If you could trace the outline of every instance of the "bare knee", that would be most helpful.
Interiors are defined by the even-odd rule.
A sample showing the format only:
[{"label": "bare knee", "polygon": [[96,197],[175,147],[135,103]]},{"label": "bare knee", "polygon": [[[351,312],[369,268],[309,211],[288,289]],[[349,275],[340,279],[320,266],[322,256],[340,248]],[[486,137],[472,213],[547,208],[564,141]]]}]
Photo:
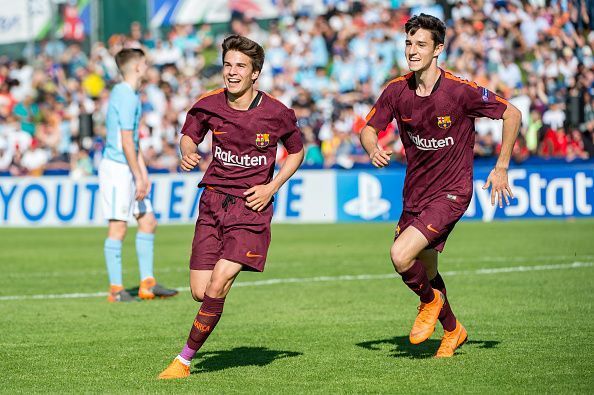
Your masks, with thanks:
[{"label": "bare knee", "polygon": [[225,297],[228,292],[228,280],[221,278],[211,279],[211,280],[207,286],[205,293],[214,298],[221,298]]},{"label": "bare knee", "polygon": [[412,257],[408,254],[402,249],[392,245],[390,252],[391,259],[393,264],[395,268],[398,273],[403,273],[411,267],[413,263],[414,257]]},{"label": "bare knee", "polygon": [[124,240],[125,237],[127,232],[127,226],[126,222],[122,221],[110,221],[108,229],[108,238],[113,239],[120,240]]},{"label": "bare knee", "polygon": [[138,223],[139,227],[139,231],[145,233],[155,233],[157,226],[157,221],[153,214],[149,215],[143,215],[145,216],[139,218]]}]

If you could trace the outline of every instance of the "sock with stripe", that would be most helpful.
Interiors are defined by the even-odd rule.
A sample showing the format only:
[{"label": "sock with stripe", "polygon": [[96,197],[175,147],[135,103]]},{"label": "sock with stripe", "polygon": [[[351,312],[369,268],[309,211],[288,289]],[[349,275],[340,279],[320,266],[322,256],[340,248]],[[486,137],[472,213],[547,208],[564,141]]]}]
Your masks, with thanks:
[{"label": "sock with stripe", "polygon": [[192,326],[187,342],[179,356],[182,363],[185,361],[189,361],[194,357],[196,353],[202,346],[214,329],[221,317],[225,300],[225,298],[212,298],[205,294],[202,304]]}]

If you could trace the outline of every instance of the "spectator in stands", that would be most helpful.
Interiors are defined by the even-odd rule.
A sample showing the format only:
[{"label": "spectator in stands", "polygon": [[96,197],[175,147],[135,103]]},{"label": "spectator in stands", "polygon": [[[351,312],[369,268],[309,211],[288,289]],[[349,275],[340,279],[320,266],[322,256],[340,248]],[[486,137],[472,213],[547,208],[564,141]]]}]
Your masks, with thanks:
[{"label": "spectator in stands", "polygon": [[[167,34],[155,35],[140,23],[132,23],[128,35],[116,34],[106,42],[96,42],[89,52],[78,44],[42,42],[34,64],[19,60],[0,61],[0,147],[4,147],[0,159],[0,165],[7,167],[15,174],[21,174],[36,166],[55,166],[68,162],[76,175],[88,173],[88,160],[95,166],[100,160],[106,108],[106,92],[119,80],[113,56],[123,47],[142,47],[147,51],[152,65],[143,89],[143,111],[140,146],[154,159],[150,163],[162,171],[175,171],[172,161],[178,132],[188,106],[205,91],[221,85],[216,49],[225,32],[216,36],[209,24],[173,26]],[[522,146],[516,147],[522,159],[528,154],[579,160],[587,153],[594,158],[594,112],[592,102],[594,87],[594,40],[592,7],[575,8],[573,2],[501,1],[488,0],[479,2],[456,1],[445,14],[453,28],[446,39],[445,60],[439,66],[497,92],[522,110]],[[357,165],[360,146],[356,137],[363,119],[385,84],[393,78],[408,71],[402,52],[404,36],[403,26],[412,11],[402,8],[392,8],[380,2],[342,2],[332,2],[325,14],[314,15],[311,7],[295,4],[281,8],[281,15],[266,32],[252,19],[236,15],[230,25],[231,30],[263,42],[268,54],[265,66],[270,69],[258,83],[261,88],[294,109],[306,141],[306,165],[349,167]],[[476,156],[490,156],[496,152],[501,137],[492,132],[500,129],[492,121],[482,119],[477,123]],[[396,124],[391,124],[379,142],[399,153],[401,144]],[[207,138],[200,148],[208,165],[210,144]],[[77,147],[76,141],[87,141],[85,149]],[[216,58],[215,64],[206,64],[206,58]],[[582,132],[581,145],[574,128]]]}]

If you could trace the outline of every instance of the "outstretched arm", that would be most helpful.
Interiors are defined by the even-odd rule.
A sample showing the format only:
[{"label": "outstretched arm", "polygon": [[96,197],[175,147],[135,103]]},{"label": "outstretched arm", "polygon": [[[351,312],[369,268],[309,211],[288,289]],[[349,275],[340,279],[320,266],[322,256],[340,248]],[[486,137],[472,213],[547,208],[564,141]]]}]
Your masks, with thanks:
[{"label": "outstretched arm", "polygon": [[360,134],[360,140],[363,147],[369,155],[371,162],[374,166],[379,168],[384,167],[388,165],[390,160],[390,156],[392,155],[392,151],[385,151],[381,149],[378,144],[378,132],[372,126],[366,125],[363,129]]},{"label": "outstretched arm", "polygon": [[521,119],[521,113],[514,105],[508,104],[507,108],[503,114],[503,134],[501,151],[495,166],[489,175],[483,189],[488,189],[491,185],[491,204],[495,205],[497,200],[499,207],[503,207],[503,199],[509,205],[509,197],[513,198],[513,194],[509,185],[507,172],[512,152],[519,130]]},{"label": "outstretched arm", "polygon": [[283,165],[275,177],[270,183],[263,185],[257,185],[245,191],[243,196],[246,196],[246,206],[255,211],[262,211],[268,204],[274,195],[282,186],[297,170],[303,161],[304,155],[304,150],[303,148],[298,152],[288,155]]}]

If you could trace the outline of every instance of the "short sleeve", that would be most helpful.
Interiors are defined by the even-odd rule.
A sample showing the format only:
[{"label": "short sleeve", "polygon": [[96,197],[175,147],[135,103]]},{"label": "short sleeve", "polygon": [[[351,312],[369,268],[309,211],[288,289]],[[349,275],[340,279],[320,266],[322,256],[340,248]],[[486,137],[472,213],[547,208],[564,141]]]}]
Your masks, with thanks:
[{"label": "short sleeve", "polygon": [[303,143],[300,130],[297,124],[297,120],[295,114],[293,110],[289,109],[287,112],[282,115],[281,124],[282,131],[281,140],[288,153],[292,154],[300,152],[303,148]]},{"label": "short sleeve", "polygon": [[206,119],[205,114],[200,111],[196,108],[193,108],[188,111],[183,127],[182,125],[181,133],[191,138],[196,144],[200,144],[204,138],[209,129]]},{"label": "short sleeve", "polygon": [[388,125],[393,120],[395,116],[393,107],[391,103],[392,90],[391,90],[389,85],[382,93],[369,113],[366,118],[367,124],[372,127],[378,131],[384,130]]},{"label": "short sleeve", "polygon": [[464,101],[467,113],[467,115],[473,118],[486,117],[493,119],[501,119],[509,103],[504,99],[487,89],[476,85],[464,85]]},{"label": "short sleeve", "polygon": [[122,89],[120,89],[119,92],[117,104],[117,108],[119,117],[119,125],[121,130],[129,130],[133,131],[137,124],[139,100],[138,96],[131,91]]}]

